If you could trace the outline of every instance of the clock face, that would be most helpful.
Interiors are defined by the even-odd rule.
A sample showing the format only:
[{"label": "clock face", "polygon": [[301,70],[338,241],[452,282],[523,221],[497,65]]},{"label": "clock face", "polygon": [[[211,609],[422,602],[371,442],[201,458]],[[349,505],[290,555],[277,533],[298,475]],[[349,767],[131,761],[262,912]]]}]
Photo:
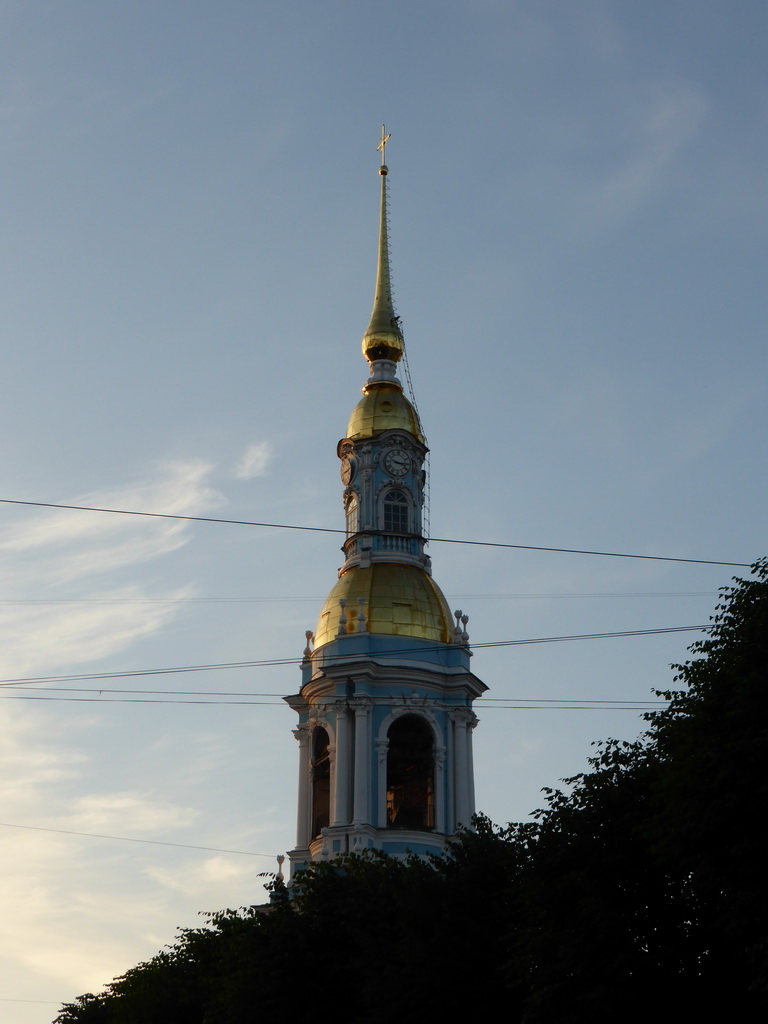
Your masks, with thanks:
[{"label": "clock face", "polygon": [[401,477],[408,473],[411,467],[411,460],[408,453],[398,448],[393,448],[388,451],[384,458],[384,467],[389,474],[394,477]]},{"label": "clock face", "polygon": [[345,485],[349,484],[355,474],[356,466],[355,460],[350,457],[344,459],[340,468],[340,472],[342,481]]}]

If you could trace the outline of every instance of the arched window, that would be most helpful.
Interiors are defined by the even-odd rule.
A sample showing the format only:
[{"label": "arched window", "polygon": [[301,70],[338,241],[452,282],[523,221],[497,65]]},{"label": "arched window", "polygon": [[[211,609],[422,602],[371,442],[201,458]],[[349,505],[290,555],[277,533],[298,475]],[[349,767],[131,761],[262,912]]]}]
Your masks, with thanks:
[{"label": "arched window", "polygon": [[409,501],[408,496],[402,489],[392,489],[385,494],[383,505],[383,529],[388,532],[406,533],[409,529]]},{"label": "arched window", "polygon": [[329,740],[328,734],[324,728],[316,728],[313,734],[311,771],[312,775],[312,838],[319,836],[323,828],[328,826],[330,822],[330,773]]},{"label": "arched window", "polygon": [[357,494],[353,492],[347,496],[345,505],[346,523],[346,530],[348,538],[359,531],[359,503]]},{"label": "arched window", "polygon": [[388,732],[389,742],[387,760],[387,818],[389,828],[403,828],[419,830],[430,830],[434,825],[434,740],[432,731],[424,719],[415,715],[405,715],[394,722]]}]

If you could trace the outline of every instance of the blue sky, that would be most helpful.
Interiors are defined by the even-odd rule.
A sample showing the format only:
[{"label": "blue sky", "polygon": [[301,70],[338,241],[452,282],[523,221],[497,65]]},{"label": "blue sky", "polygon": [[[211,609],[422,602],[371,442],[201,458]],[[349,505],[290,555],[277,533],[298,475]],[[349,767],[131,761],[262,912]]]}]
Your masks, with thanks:
[{"label": "blue sky", "polygon": [[[433,536],[751,563],[765,552],[765,371],[768,78],[764,58],[768,11],[758,0],[378,2],[4,0],[0,5],[1,307],[4,383],[0,415],[3,497],[326,527],[342,526],[336,446],[367,374],[359,346],[373,300],[380,123],[388,124],[394,295],[405,326],[415,393],[432,449],[431,520]],[[4,919],[0,929],[0,999],[18,1024],[49,1022],[59,1002],[100,985],[169,942],[177,925],[195,926],[198,912],[260,901],[259,874],[294,843],[296,760],[292,713],[278,698],[298,688],[298,668],[291,665],[46,684],[36,704],[6,687],[0,748]],[[341,561],[336,536],[1,506],[2,679],[298,658]],[[541,803],[540,789],[584,768],[594,738],[633,738],[643,726],[638,710],[492,707],[493,698],[637,704],[668,684],[694,635],[685,634],[477,649],[472,667],[490,687],[475,735],[477,805],[497,821],[521,819]],[[705,623],[734,568],[432,544],[434,576],[480,643]],[[119,694],[74,692],[73,688],[140,690],[270,694],[259,705],[110,703]],[[73,836],[72,831],[265,854],[257,857]]]}]

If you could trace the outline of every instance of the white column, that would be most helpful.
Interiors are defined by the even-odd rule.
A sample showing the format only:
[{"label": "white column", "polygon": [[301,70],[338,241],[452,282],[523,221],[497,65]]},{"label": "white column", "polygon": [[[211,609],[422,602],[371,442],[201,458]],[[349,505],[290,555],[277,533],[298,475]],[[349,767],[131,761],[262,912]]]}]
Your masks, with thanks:
[{"label": "white column", "polygon": [[344,825],[349,823],[349,747],[347,706],[346,701],[339,701],[336,705],[336,747],[333,806],[335,811],[331,820],[333,825]]},{"label": "white column", "polygon": [[378,828],[386,828],[388,824],[387,813],[387,756],[390,740],[386,737],[375,739],[377,774],[377,800],[378,804],[377,823]]},{"label": "white column", "polygon": [[328,749],[329,771],[329,823],[331,824],[335,821],[336,815],[336,745],[329,744]]},{"label": "white column", "polygon": [[353,823],[358,824],[368,824],[370,813],[369,783],[370,747],[370,712],[373,702],[369,697],[362,696],[351,699],[350,704],[355,714],[355,743],[353,801]]},{"label": "white column", "polygon": [[308,847],[309,841],[310,770],[309,759],[309,728],[305,723],[292,732],[299,743],[299,775],[297,825],[297,849],[304,849]]},{"label": "white column", "polygon": [[470,821],[476,812],[475,801],[474,772],[473,747],[473,732],[479,720],[473,712],[468,723],[467,734],[468,783],[469,793],[469,801]]},{"label": "white column", "polygon": [[456,745],[452,717],[448,712],[446,727],[446,759],[444,771],[444,778],[445,792],[444,796],[445,816],[445,834],[451,834],[455,832],[455,809],[456,791],[454,766]]},{"label": "white column", "polygon": [[471,821],[469,775],[469,761],[467,745],[467,726],[473,713],[466,708],[460,708],[451,712],[450,716],[454,724],[454,776],[455,798],[455,825],[469,825]]},{"label": "white column", "polygon": [[443,835],[448,831],[446,827],[446,792],[445,777],[446,747],[436,745],[434,753],[434,793],[435,815],[435,831]]}]

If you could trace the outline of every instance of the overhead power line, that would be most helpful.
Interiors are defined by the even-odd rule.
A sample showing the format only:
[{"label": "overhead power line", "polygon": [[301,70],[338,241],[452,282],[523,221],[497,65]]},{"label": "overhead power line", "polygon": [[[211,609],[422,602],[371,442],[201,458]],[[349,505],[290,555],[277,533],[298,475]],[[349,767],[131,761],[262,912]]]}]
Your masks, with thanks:
[{"label": "overhead power line", "polygon": [[[111,514],[194,522],[213,523],[310,532],[318,532],[345,535],[347,530],[291,524],[236,520],[213,517],[205,517],[65,504],[11,499],[0,499],[0,503],[37,507]],[[440,543],[490,547],[495,548],[563,553],[695,564],[715,565],[742,568],[750,568],[750,563],[705,559],[699,559],[584,549],[577,549],[547,546],[515,544],[511,543],[450,538],[430,537],[430,543]]]},{"label": "overhead power line", "polygon": [[[205,706],[284,706],[283,701],[243,700],[187,700],[156,698],[122,698],[43,696],[32,696],[28,694],[12,694],[4,693],[0,700],[50,701],[61,702],[98,703],[103,706],[109,704],[154,704],[186,706],[190,705]],[[605,702],[579,701],[570,701],[566,703],[551,703],[538,705],[525,703],[515,704],[513,698],[502,704],[492,698],[476,707],[483,713],[488,710],[544,711],[549,710],[632,711],[651,711],[662,705],[647,701],[609,703]],[[430,700],[419,704],[437,705],[438,701]]]},{"label": "overhead power line", "polygon": [[554,637],[532,638],[509,641],[488,642],[470,645],[475,649],[545,643],[565,642],[570,641],[654,635],[692,631],[705,631],[711,629],[711,625],[700,625],[696,626],[671,627],[637,630],[595,633],[574,635],[566,635]]},{"label": "overhead power line", "polygon": [[[284,695],[242,694],[247,697],[278,696],[280,700],[225,700],[220,698],[231,695],[209,692],[199,692],[195,696],[209,698],[199,700],[179,699],[174,691],[149,691],[77,689],[71,690],[67,688],[67,692],[99,694],[91,697],[53,696],[33,696],[28,692],[23,695],[4,693],[0,699],[13,699],[33,701],[84,702],[105,704],[120,703],[232,706],[283,706]],[[483,713],[488,710],[563,710],[652,711],[665,706],[669,702],[657,700],[608,700],[584,698],[572,699],[503,698],[491,697],[482,700],[476,707]],[[437,698],[425,699],[421,704],[433,706],[445,706]],[[127,697],[117,697],[112,694],[130,694],[135,692],[142,694],[153,694],[157,696]],[[380,703],[391,699],[381,698]]]},{"label": "overhead power line", "polygon": [[[148,604],[201,604],[310,603],[321,604],[327,595],[296,596],[274,595],[270,596],[173,598],[163,597],[120,598],[107,597],[87,598],[22,598],[14,599],[0,598],[0,606],[10,605],[35,606],[85,604],[143,605]],[[677,592],[666,591],[656,592],[630,591],[597,591],[593,592],[530,592],[478,594],[446,594],[451,602],[474,600],[584,599],[589,598],[599,599],[624,597],[631,598],[664,598],[717,597],[717,591]]]},{"label": "overhead power line", "polygon": [[54,1001],[50,1000],[24,999],[19,999],[7,997],[0,997],[0,1001],[7,1002],[33,1004],[55,1005],[60,1006],[61,1004],[61,1000]]},{"label": "overhead power line", "polygon": [[[287,695],[282,693],[244,691],[194,691],[140,690],[103,688],[41,687],[35,686],[33,692],[119,694],[210,697],[218,698],[229,697],[270,697],[283,699]],[[663,706],[668,702],[664,700],[631,701],[618,699],[566,698],[528,698],[516,697],[512,698],[492,697],[481,700],[483,708],[493,704],[505,705],[510,704],[526,704],[534,706],[554,704],[559,705],[580,704],[609,705],[613,706],[632,705],[640,703],[650,706]],[[18,687],[7,687],[7,689],[24,689],[20,684]]]},{"label": "overhead power line", "polygon": [[[24,684],[110,679],[242,668],[271,667],[302,664],[299,658],[282,658],[226,663],[177,666],[149,669],[94,673],[81,673],[0,679],[0,686],[7,687]],[[473,650],[491,648],[544,643],[668,634],[689,631],[705,631],[711,629],[710,624],[679,627],[667,627],[651,629],[557,636],[480,643],[471,645]],[[378,652],[375,657],[400,657],[404,655],[430,652],[430,647],[405,647],[385,652]],[[331,659],[330,655],[325,656],[327,660],[364,661],[369,659],[369,654],[351,655],[344,654]],[[440,645],[434,651],[444,651],[447,645]]]},{"label": "overhead power line", "polygon": [[[260,706],[271,705],[282,706],[282,701],[239,700],[187,700],[155,698],[117,698],[83,697],[32,696],[28,693],[24,694],[15,694],[5,693],[0,696],[0,700],[47,701],[68,702],[95,702],[104,705],[112,703],[130,704],[171,704],[175,705]],[[102,691],[91,691],[101,693]]]},{"label": "overhead power line", "polygon": [[214,848],[205,846],[135,838],[92,833],[48,827],[24,825],[12,823],[0,822],[0,827],[12,828],[61,834],[126,842],[190,849],[194,850],[274,859],[274,855],[248,851]]}]

